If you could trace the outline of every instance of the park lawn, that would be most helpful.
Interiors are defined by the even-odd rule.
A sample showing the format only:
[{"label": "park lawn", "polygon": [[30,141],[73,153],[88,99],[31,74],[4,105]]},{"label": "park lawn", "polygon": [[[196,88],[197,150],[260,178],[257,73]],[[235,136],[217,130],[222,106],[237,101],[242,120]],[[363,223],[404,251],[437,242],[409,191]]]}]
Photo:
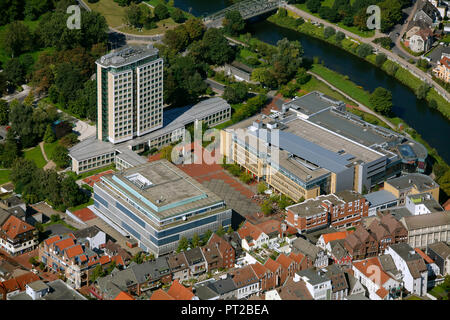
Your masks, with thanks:
[{"label": "park lawn", "polygon": [[11,170],[7,169],[3,170],[0,170],[0,184],[3,184],[10,181],[9,175],[10,175]]},{"label": "park lawn", "polygon": [[370,108],[370,104],[369,99],[370,93],[361,87],[349,80],[345,76],[335,72],[329,69],[322,65],[318,64],[314,64],[311,71],[317,74],[326,80],[337,88],[341,90],[359,102]]},{"label": "park lawn", "polygon": [[177,26],[180,25],[171,18],[169,16],[169,18],[161,20],[157,22],[156,21],[157,28],[150,29],[148,30],[144,28],[143,27],[140,31],[137,29],[132,27],[124,26],[117,28],[120,31],[131,34],[140,35],[151,35],[162,34],[166,32],[168,30],[173,29]]},{"label": "park lawn", "polygon": [[411,296],[404,300],[425,300],[423,299],[422,299],[414,295]]},{"label": "park lawn", "polygon": [[107,24],[111,27],[116,28],[124,24],[123,19],[125,15],[125,8],[127,7],[122,7],[117,4],[114,0],[100,0],[95,3],[90,3],[86,1],[83,2],[92,10],[97,12],[101,14],[106,18]]},{"label": "park lawn", "polygon": [[73,213],[74,212],[87,207],[94,204],[94,199],[92,198],[90,198],[88,202],[79,205],[74,207],[68,208],[69,211]]},{"label": "park lawn", "polygon": [[53,225],[58,224],[62,225],[74,231],[78,230],[78,229],[70,225],[64,221],[63,220],[59,220],[54,222],[50,221],[45,224],[43,224],[44,230],[46,230],[46,227]]},{"label": "park lawn", "polygon": [[48,159],[51,159],[54,151],[56,147],[59,143],[60,142],[56,141],[52,143],[48,143],[44,142],[44,150]]},{"label": "park lawn", "polygon": [[109,170],[113,170],[116,171],[115,166],[114,164],[111,164],[108,166],[100,168],[90,171],[82,173],[77,176],[76,177],[77,180],[86,178],[90,176],[98,174]]},{"label": "park lawn", "polygon": [[249,50],[245,48],[244,48],[240,50],[239,54],[242,58],[247,59],[250,57],[258,58],[258,55],[256,53]]},{"label": "park lawn", "polygon": [[442,298],[444,300],[448,300],[448,292],[440,285],[438,286],[436,286],[428,292],[430,294],[439,299],[440,298]]},{"label": "park lawn", "polygon": [[[353,26],[351,27],[346,26],[341,22],[340,22],[336,24],[338,25],[338,26],[351,32],[362,37],[371,37],[375,34],[374,30],[364,31],[359,30],[358,28]],[[317,13],[313,13],[307,8],[306,3],[302,3],[304,4],[294,4],[294,6],[301,10],[313,15],[318,18],[321,16]],[[330,8],[334,2],[334,0],[326,0],[321,4],[323,5],[327,5],[331,2]]]},{"label": "park lawn", "polygon": [[44,158],[39,145],[31,149],[29,149],[25,151],[24,152],[25,159],[31,160],[35,162],[36,166],[39,168],[43,168],[47,163]]},{"label": "park lawn", "polygon": [[312,76],[310,80],[305,84],[301,85],[301,89],[306,91],[309,92],[315,91],[319,91],[331,97],[344,102],[351,105],[354,105],[355,103],[349,100],[343,96],[338,92],[332,89],[325,83]]}]

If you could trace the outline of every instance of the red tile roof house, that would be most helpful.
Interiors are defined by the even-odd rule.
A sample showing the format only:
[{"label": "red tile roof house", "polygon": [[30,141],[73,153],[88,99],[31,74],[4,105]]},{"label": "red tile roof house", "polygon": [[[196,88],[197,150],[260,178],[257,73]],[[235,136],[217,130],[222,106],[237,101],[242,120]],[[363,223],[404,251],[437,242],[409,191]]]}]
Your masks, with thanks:
[{"label": "red tile roof house", "polygon": [[235,251],[231,244],[221,237],[214,233],[213,233],[208,242],[206,246],[211,248],[216,247],[218,251],[220,257],[219,261],[218,268],[233,268],[235,264]]},{"label": "red tile roof house", "polygon": [[[49,268],[54,271],[63,273],[69,281],[71,285],[78,289],[82,286],[89,283],[89,272],[99,265],[106,267],[111,263],[112,259],[108,256],[100,256],[89,248],[87,243],[78,242],[73,234],[63,236],[56,235],[42,242],[39,248],[39,259]],[[115,259],[116,262],[124,261],[120,259]]]},{"label": "red tile roof house", "polygon": [[271,270],[262,265],[262,264],[258,262],[250,265],[259,280],[259,285],[261,292],[263,292],[274,289],[276,286],[276,278]]},{"label": "red tile roof house", "polygon": [[237,231],[241,240],[241,245],[244,250],[249,251],[254,249],[259,248],[264,244],[268,244],[269,236],[263,232],[260,228],[248,221],[246,221],[242,227]]},{"label": "red tile roof house", "polygon": [[271,271],[275,279],[274,283],[276,288],[277,287],[281,285],[285,282],[287,276],[287,272],[283,272],[283,267],[277,262],[270,258],[265,262],[264,267],[265,267]]},{"label": "red tile roof house", "polygon": [[0,291],[1,291],[5,294],[2,298],[5,300],[12,296],[13,296],[17,294],[26,290],[26,285],[33,282],[40,280],[39,276],[38,276],[31,272],[20,275],[20,276],[1,282],[0,283]]},{"label": "red tile roof house", "polygon": [[332,241],[344,239],[350,234],[354,231],[337,231],[339,232],[335,232],[324,234],[322,234],[319,238],[316,244],[316,245],[329,253],[331,250],[330,242]]},{"label": "red tile roof house", "polygon": [[193,300],[198,300],[198,298],[193,294],[192,289],[184,287],[183,285],[178,282],[178,280],[175,280],[172,284],[167,292],[161,289],[158,289],[154,291],[154,292],[150,298],[150,300],[188,300],[186,301]]},{"label": "red tile roof house", "polygon": [[366,259],[359,261],[354,261],[353,264],[352,269],[354,273],[354,277],[362,283],[367,289],[371,300],[392,300],[389,294],[389,290],[399,287],[400,283],[387,274],[383,269],[378,257],[374,257]]},{"label": "red tile roof house", "polygon": [[281,272],[285,275],[282,276],[282,278],[294,277],[297,268],[295,260],[292,259],[287,256],[283,253],[282,253],[277,257],[276,262],[279,263],[282,267],[283,271]]},{"label": "red tile roof house", "polygon": [[249,265],[240,268],[232,271],[230,274],[234,283],[236,287],[236,299],[241,299],[246,298],[252,295],[257,294],[260,292],[259,280],[258,277],[251,266]]},{"label": "red tile roof house", "polygon": [[0,231],[0,246],[4,249],[10,254],[14,256],[33,250],[38,244],[38,236],[37,231],[34,227],[23,221],[11,214],[4,222],[1,226]]},{"label": "red tile roof house", "polygon": [[315,265],[314,264],[313,261],[312,261],[305,255],[299,252],[291,252],[289,256],[289,258],[290,258],[295,261],[296,265],[296,271],[301,271],[310,268]]}]

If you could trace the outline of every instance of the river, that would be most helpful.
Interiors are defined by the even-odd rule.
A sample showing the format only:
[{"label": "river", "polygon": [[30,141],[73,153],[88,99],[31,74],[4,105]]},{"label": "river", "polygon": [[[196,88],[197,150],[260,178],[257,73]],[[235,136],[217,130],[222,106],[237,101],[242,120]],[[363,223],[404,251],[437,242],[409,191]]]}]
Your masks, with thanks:
[{"label": "river", "polygon": [[[427,102],[417,98],[412,90],[370,63],[326,42],[271,23],[266,20],[250,23],[247,28],[250,33],[259,39],[270,44],[274,44],[283,38],[300,41],[304,49],[304,56],[308,58],[319,57],[329,69],[348,76],[351,81],[371,92],[378,87],[384,87],[392,92],[394,113],[418,132],[429,145],[437,150],[439,154],[446,162],[450,164],[450,148],[447,140],[450,136],[450,121],[439,112],[429,108]],[[229,2],[225,0],[175,0],[175,5],[197,16],[203,16],[226,7]]]}]

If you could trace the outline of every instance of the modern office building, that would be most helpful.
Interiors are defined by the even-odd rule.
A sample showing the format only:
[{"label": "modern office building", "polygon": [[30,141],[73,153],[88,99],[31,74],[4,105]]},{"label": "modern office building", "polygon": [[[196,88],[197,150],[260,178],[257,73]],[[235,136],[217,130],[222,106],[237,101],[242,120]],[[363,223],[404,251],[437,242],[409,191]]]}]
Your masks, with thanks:
[{"label": "modern office building", "polygon": [[132,139],[162,127],[163,123],[163,59],[159,57],[157,49],[150,45],[138,47],[127,46],[106,55],[97,60],[97,102],[98,106],[97,129],[97,139],[104,141],[109,141],[114,144]]},{"label": "modern office building", "polygon": [[227,207],[224,201],[167,160],[160,160],[141,165],[112,174],[104,175],[99,182],[94,185],[94,205],[93,210],[103,219],[120,232],[136,239],[143,250],[159,255],[171,252],[178,247],[178,241],[183,237],[190,239],[196,232],[200,237],[208,230],[215,231],[221,226],[227,228],[231,223],[232,210]]},{"label": "modern office building", "polygon": [[439,201],[439,186],[433,179],[426,175],[417,173],[412,173],[400,177],[388,180],[384,182],[384,189],[394,195],[398,200],[398,205],[405,205],[406,201],[406,197],[411,194],[413,195],[423,193],[427,193],[431,194],[433,198],[437,201]]},{"label": "modern office building", "polygon": [[312,92],[301,97],[297,97],[290,102],[283,104],[281,112],[274,112],[268,116],[260,114],[240,122],[222,131],[221,152],[226,156],[245,168],[259,179],[263,179],[274,189],[289,196],[294,200],[314,198],[321,194],[333,193],[344,190],[353,190],[361,193],[388,178],[397,176],[404,172],[424,171],[427,151],[422,145],[390,130],[367,123],[351,113],[345,112],[345,103],[334,100],[319,92]]}]

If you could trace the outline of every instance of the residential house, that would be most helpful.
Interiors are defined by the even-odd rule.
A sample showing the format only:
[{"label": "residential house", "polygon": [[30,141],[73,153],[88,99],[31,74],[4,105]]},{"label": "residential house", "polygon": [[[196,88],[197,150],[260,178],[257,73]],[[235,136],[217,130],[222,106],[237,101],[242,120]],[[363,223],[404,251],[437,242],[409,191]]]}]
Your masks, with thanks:
[{"label": "residential house", "polygon": [[445,211],[441,212],[438,212],[421,215],[401,217],[400,221],[405,227],[408,232],[408,240],[407,242],[411,247],[425,249],[430,244],[441,241],[448,242],[450,241],[450,211]]},{"label": "residential house", "polygon": [[38,276],[32,272],[28,272],[21,275],[11,279],[4,281],[0,282],[0,290],[4,292],[5,295],[4,300],[10,300],[10,298],[26,290],[26,285],[33,282],[40,280]]},{"label": "residential house", "polygon": [[223,240],[224,239],[231,245],[235,252],[235,257],[237,258],[243,256],[241,255],[245,255],[244,251],[242,249],[241,239],[238,233],[238,232],[235,231],[230,234],[228,234],[228,233],[223,236]]},{"label": "residential house", "polygon": [[338,266],[334,265],[329,265],[325,269],[331,281],[331,300],[343,300],[348,295],[349,291],[349,287],[346,276],[345,277],[345,272],[341,270]]},{"label": "residential house", "polygon": [[283,253],[282,253],[277,257],[276,262],[280,264],[282,268],[282,273],[285,274],[281,277],[285,279],[287,279],[285,278],[293,277],[298,270],[297,269],[297,265],[295,261],[287,256]]},{"label": "residential house", "polygon": [[328,252],[332,251],[331,250],[331,246],[330,242],[337,240],[342,240],[346,238],[349,234],[353,232],[354,231],[338,231],[340,232],[336,232],[328,233],[320,235],[320,236],[316,244],[318,247]]},{"label": "residential house", "polygon": [[354,274],[352,270],[347,271],[349,272],[345,272],[345,274],[349,288],[348,290],[348,294],[347,298],[350,296],[365,296],[366,294],[366,290],[365,288],[357,278],[355,278],[353,274]]},{"label": "residential house", "polygon": [[417,10],[414,16],[413,21],[422,21],[428,25],[432,26],[436,26],[441,18],[439,10],[428,1],[423,1],[423,5],[422,3]]},{"label": "residential house", "polygon": [[0,246],[10,254],[13,255],[18,255],[35,249],[38,244],[38,234],[35,228],[24,221],[18,218],[11,214],[2,224],[0,230]]},{"label": "residential house", "polygon": [[237,289],[233,280],[230,275],[226,274],[218,280],[212,278],[197,284],[194,287],[194,291],[196,296],[201,300],[236,300],[236,291]]},{"label": "residential house", "polygon": [[219,255],[218,260],[218,268],[233,268],[235,264],[235,250],[230,243],[225,240],[224,238],[220,237],[214,232],[208,241],[208,242],[205,248],[210,248],[211,250],[215,247]]},{"label": "residential house", "polygon": [[332,289],[331,280],[328,274],[320,269],[312,268],[303,270],[296,273],[294,277],[294,282],[300,279],[306,283],[306,286],[310,294],[314,300],[331,300],[332,293]]},{"label": "residential house", "polygon": [[433,75],[445,82],[450,84],[450,58],[445,56],[442,56],[442,57],[439,61],[436,66],[432,71]]},{"label": "residential house", "polygon": [[104,247],[106,243],[106,234],[100,229],[96,226],[95,225],[86,228],[75,231],[73,233],[76,238],[80,240],[83,239],[87,240],[89,243],[89,248],[93,250],[96,249],[100,249]]},{"label": "residential house", "polygon": [[197,276],[207,271],[207,262],[204,257],[202,251],[199,247],[196,247],[196,248],[185,251],[184,250],[184,254],[188,263],[188,265],[190,269],[190,275],[193,276]]},{"label": "residential house", "polygon": [[213,245],[209,246],[207,245],[203,247],[202,246],[201,251],[206,262],[206,271],[209,272],[221,268],[222,263],[221,262],[221,257],[219,251],[217,247]]},{"label": "residential house", "polygon": [[172,274],[169,266],[165,257],[159,257],[154,260],[143,262],[144,263],[131,265],[128,267],[134,272],[138,285],[137,295],[139,296],[142,292],[160,287],[161,285],[170,283],[172,280]]},{"label": "residential house", "polygon": [[444,276],[450,274],[450,248],[446,242],[440,241],[441,242],[436,242],[428,245],[426,250],[429,257],[436,263],[440,270],[440,274]]},{"label": "residential house", "polygon": [[89,287],[89,291],[92,295],[98,299],[103,300],[111,300],[115,299],[120,292],[126,292],[134,296],[138,296],[138,282],[136,276],[132,268],[128,268],[120,271],[118,269],[114,269],[109,275],[96,279],[93,285]]},{"label": "residential house", "polygon": [[432,45],[434,41],[434,32],[429,28],[422,28],[415,26],[409,30],[406,34],[406,38],[405,45],[409,47],[412,51],[418,53],[422,52],[426,52],[431,49]]},{"label": "residential house", "polygon": [[393,298],[389,291],[399,288],[400,282],[394,279],[385,272],[382,267],[378,257],[373,257],[362,260],[353,262],[352,270],[355,278],[361,282],[361,284],[367,288],[368,295],[371,300],[392,300]]},{"label": "residential house", "polygon": [[105,245],[104,250],[105,254],[109,256],[109,257],[120,256],[124,263],[127,265],[129,264],[132,258],[131,254],[121,247],[117,242],[113,242],[112,240],[108,240],[108,241]]},{"label": "residential house", "polygon": [[297,229],[298,233],[303,233],[331,226],[339,229],[358,225],[362,217],[366,217],[368,213],[369,204],[363,196],[356,192],[347,190],[333,194],[325,195],[321,195],[293,205],[286,208],[287,211],[286,220],[289,225]]},{"label": "residential house", "polygon": [[345,247],[344,242],[346,241],[343,239],[339,239],[337,240],[331,241],[329,242],[331,249],[329,252],[329,255],[332,260],[334,264],[341,266],[350,266],[352,261],[352,257],[349,253]]},{"label": "residential house", "polygon": [[122,291],[113,299],[116,300],[122,300],[126,301],[135,300],[135,298],[128,293],[123,291]]},{"label": "residential house", "polygon": [[354,232],[345,238],[344,246],[351,256],[353,260],[363,259],[367,257],[376,256],[378,252],[378,244],[376,240],[373,235],[362,226],[358,226]]},{"label": "residential house", "polygon": [[256,294],[260,292],[259,280],[252,267],[248,265],[241,268],[232,271],[230,274],[234,283],[236,287],[236,299],[240,300],[241,299],[246,298],[252,295]]},{"label": "residential house", "polygon": [[374,219],[370,225],[369,224],[368,230],[378,243],[378,254],[383,253],[387,246],[393,244],[407,241],[407,231],[402,224],[398,221],[390,214],[381,215],[381,218]]},{"label": "residential house", "polygon": [[300,253],[306,256],[312,262],[315,267],[320,268],[327,266],[329,262],[328,257],[325,251],[314,245],[308,241],[302,238],[296,238],[292,243],[292,251],[296,253]]},{"label": "residential house", "polygon": [[276,283],[277,279],[275,275],[271,270],[260,263],[256,261],[256,263],[250,265],[259,280],[259,285],[260,291],[264,293],[264,292],[275,288],[277,284]]},{"label": "residential house", "polygon": [[270,285],[265,286],[271,288],[272,286],[277,287],[283,284],[286,280],[287,273],[285,272],[284,271],[282,265],[271,258],[267,259],[264,265],[264,267],[270,271],[271,277],[273,277],[273,280],[271,280]]},{"label": "residential house", "polygon": [[155,290],[152,294],[149,300],[155,301],[160,300],[174,300],[176,299],[171,296],[165,291],[160,288],[160,289]]},{"label": "residential house", "polygon": [[262,230],[255,225],[248,221],[246,221],[242,227],[237,231],[241,240],[241,245],[244,250],[249,251],[254,249],[259,248],[264,244],[268,244],[269,236],[265,234]]},{"label": "residential house", "polygon": [[290,277],[282,286],[276,289],[273,289],[265,293],[265,300],[313,300],[313,298],[309,292],[305,282],[298,277]]},{"label": "residential house", "polygon": [[84,296],[67,284],[60,279],[58,279],[53,281],[45,283],[40,280],[35,281],[27,284],[25,291],[11,297],[10,300],[51,300],[55,301],[68,300],[87,300]]},{"label": "residential house", "polygon": [[295,252],[291,251],[290,255],[289,253],[289,258],[295,261],[296,265],[296,271],[299,271],[307,269],[312,267],[313,265],[313,261],[309,260],[307,256],[299,252]]},{"label": "residential house", "polygon": [[406,289],[413,294],[421,296],[425,295],[427,292],[428,270],[423,260],[412,247],[405,243],[400,243],[389,246],[386,250],[386,254],[391,255],[397,269],[403,273],[403,284]]},{"label": "residential house", "polygon": [[63,235],[57,235],[45,240],[39,247],[39,260],[43,262],[47,267],[54,271],[63,273],[70,283],[77,289],[89,282],[89,272],[100,264],[104,269],[112,262],[112,258],[106,255],[102,256],[90,249],[87,241],[78,241],[73,234]]},{"label": "residential house", "polygon": [[416,253],[421,256],[426,266],[428,274],[427,279],[427,288],[431,288],[438,284],[443,278],[439,277],[438,279],[438,277],[440,274],[440,270],[436,263],[424,252],[420,249],[419,248],[415,248]]},{"label": "residential house", "polygon": [[172,254],[167,256],[167,261],[169,266],[172,273],[172,279],[175,280],[184,281],[189,279],[190,275],[190,269],[188,263],[184,254],[184,252],[179,252],[181,253]]},{"label": "residential house", "polygon": [[167,292],[170,296],[171,296],[176,300],[199,300],[195,296],[190,288],[187,288],[181,284],[178,280],[174,280]]}]

